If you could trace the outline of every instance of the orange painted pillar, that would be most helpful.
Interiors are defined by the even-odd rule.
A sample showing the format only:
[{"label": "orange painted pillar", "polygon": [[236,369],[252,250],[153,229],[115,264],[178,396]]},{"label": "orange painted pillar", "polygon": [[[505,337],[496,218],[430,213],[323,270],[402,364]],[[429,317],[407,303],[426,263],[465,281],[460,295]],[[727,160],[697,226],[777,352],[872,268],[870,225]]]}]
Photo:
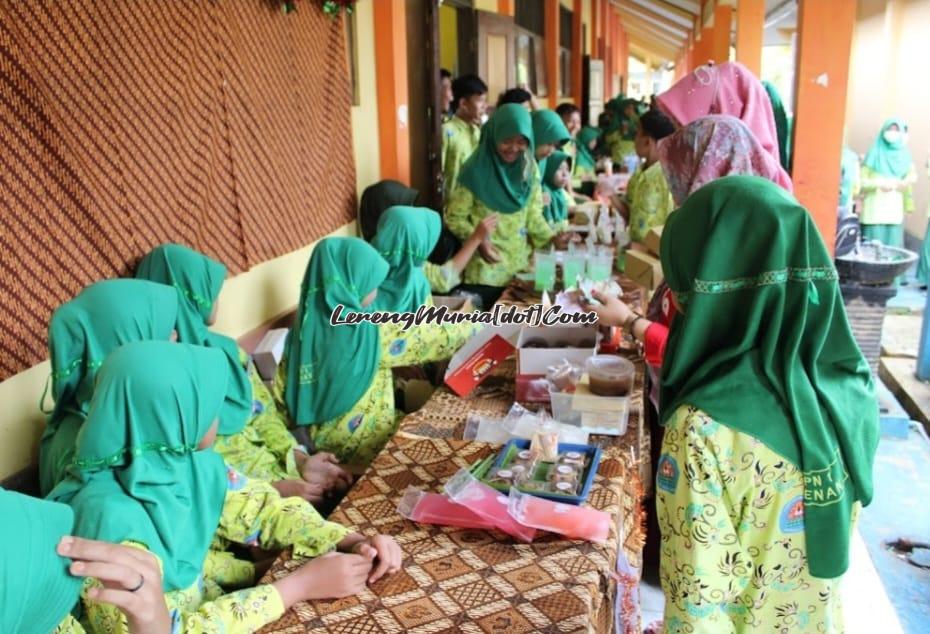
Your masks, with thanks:
[{"label": "orange painted pillar", "polygon": [[599,15],[600,0],[591,0],[591,49],[589,53],[592,59],[599,59],[599,44],[600,30],[602,22]]},{"label": "orange painted pillar", "polygon": [[795,195],[812,215],[830,252],[834,249],[839,191],[841,154],[851,46],[856,20],[856,2],[824,2],[820,0],[800,0],[798,8],[796,99],[793,150],[793,178]]},{"label": "orange painted pillar", "polygon": [[394,179],[406,184],[410,182],[410,152],[408,120],[408,78],[407,69],[405,0],[380,0],[373,3],[374,20],[378,27],[375,31],[375,54],[381,179]]},{"label": "orange painted pillar", "polygon": [[728,5],[723,5],[718,2],[714,10],[714,27],[709,41],[710,49],[709,58],[714,60],[718,64],[728,61],[730,50],[731,29],[732,19],[732,7]]},{"label": "orange painted pillar", "polygon": [[555,108],[558,104],[559,100],[560,72],[559,56],[560,42],[560,4],[559,0],[545,0],[544,12],[545,56],[547,73],[548,95],[548,101],[551,108]]},{"label": "orange painted pillar", "polygon": [[583,0],[573,0],[571,65],[572,95],[573,102],[580,107],[583,97],[582,92],[583,56],[584,50],[583,33]]},{"label": "orange painted pillar", "polygon": [[515,14],[515,0],[498,0],[498,13],[502,15],[513,17]]},{"label": "orange painted pillar", "polygon": [[603,47],[604,73],[604,94],[605,102],[613,97],[612,90],[612,76],[613,70],[612,47],[613,42],[612,37],[612,29],[613,25],[611,17],[611,12],[607,9],[606,1],[601,3],[605,6],[602,14],[603,24]]},{"label": "orange painted pillar", "polygon": [[745,66],[757,76],[761,76],[761,70],[764,24],[765,6],[765,0],[739,0],[736,12],[736,59]]}]

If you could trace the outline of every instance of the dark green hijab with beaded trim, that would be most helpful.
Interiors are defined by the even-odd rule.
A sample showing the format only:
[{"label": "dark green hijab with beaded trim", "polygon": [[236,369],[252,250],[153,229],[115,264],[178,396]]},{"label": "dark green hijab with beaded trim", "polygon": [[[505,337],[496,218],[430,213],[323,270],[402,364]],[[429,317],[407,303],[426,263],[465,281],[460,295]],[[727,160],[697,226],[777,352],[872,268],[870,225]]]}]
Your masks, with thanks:
[{"label": "dark green hijab with beaded trim", "polygon": [[349,325],[331,325],[333,310],[342,305],[342,319],[349,313],[371,313],[373,306],[362,307],[363,300],[383,283],[388,274],[389,265],[373,246],[360,239],[331,237],[321,240],[314,248],[303,279],[295,325],[289,333],[286,344],[287,376],[284,398],[294,424],[305,426],[326,422],[347,412],[368,389],[378,369],[380,360],[380,336],[378,326],[368,321]]},{"label": "dark green hijab with beaded trim", "polygon": [[240,350],[236,341],[231,338],[209,330],[207,324],[212,313],[227,273],[225,265],[191,248],[177,244],[164,244],[155,248],[140,261],[136,273],[136,278],[145,279],[175,287],[178,294],[178,341],[222,350],[226,355],[229,368],[229,380],[228,391],[220,416],[220,435],[231,435],[241,432],[252,414],[253,398],[251,382],[240,358]]},{"label": "dark green hijab with beaded trim", "polygon": [[832,261],[809,213],[789,194],[769,180],[753,176],[731,176],[711,182],[690,196],[681,208],[669,216],[661,241],[661,258],[666,281],[684,309],[672,323],[661,379],[662,424],[666,424],[681,405],[702,409],[718,423],[754,437],[798,468],[804,475],[806,557],[812,576],[835,579],[847,570],[853,503],[869,504],[873,494],[872,467],[878,440],[878,408],[870,370],[851,333]]},{"label": "dark green hijab with beaded trim", "polygon": [[101,367],[87,418],[79,434],[75,456],[69,475],[47,497],[70,505],[75,511],[74,535],[113,543],[138,542],[161,559],[165,591],[185,589],[197,580],[219,521],[228,487],[224,460],[211,448],[201,450],[197,448],[217,418],[226,393],[228,378],[228,366],[223,351],[185,344],[149,341],[126,344],[112,353]]},{"label": "dark green hijab with beaded trim", "polygon": [[414,312],[422,305],[431,302],[431,286],[423,272],[423,266],[439,240],[441,229],[440,215],[431,209],[405,206],[392,206],[379,218],[376,235],[371,243],[388,263],[391,271],[380,286],[374,306],[379,310],[394,312]]}]

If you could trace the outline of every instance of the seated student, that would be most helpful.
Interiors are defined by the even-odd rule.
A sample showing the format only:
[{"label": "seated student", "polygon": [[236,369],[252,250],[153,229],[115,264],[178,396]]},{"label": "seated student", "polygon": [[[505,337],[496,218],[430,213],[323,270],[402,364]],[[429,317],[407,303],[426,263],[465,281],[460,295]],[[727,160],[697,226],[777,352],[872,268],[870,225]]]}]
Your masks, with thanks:
[{"label": "seated student", "polygon": [[377,300],[373,306],[378,310],[397,312],[415,312],[422,305],[433,305],[431,293],[441,294],[449,292],[461,283],[461,273],[480,244],[489,237],[496,227],[498,217],[494,214],[483,220],[464,243],[462,248],[452,259],[440,266],[426,261],[426,257],[435,242],[440,231],[441,219],[433,209],[404,206],[395,206],[388,209],[381,217],[377,233],[371,243],[390,265],[391,269],[386,280],[379,288]]},{"label": "seated student", "polygon": [[582,183],[596,180],[597,157],[595,153],[601,131],[596,127],[584,126],[578,134],[573,145],[575,151],[575,155],[572,161],[572,185],[575,190],[581,189]]},{"label": "seated student", "polygon": [[231,338],[209,331],[207,327],[215,322],[218,308],[218,296],[226,275],[226,266],[185,246],[168,244],[156,248],[140,262],[135,276],[176,287],[179,299],[178,338],[180,342],[219,348],[225,353],[230,364],[230,382],[224,407],[220,415],[219,437],[214,448],[231,466],[251,477],[267,480],[284,496],[297,495],[316,504],[347,489],[352,477],[339,466],[334,456],[324,453],[310,454],[287,429],[285,412],[278,409],[273,397],[244,353]]},{"label": "seated student", "polygon": [[441,112],[442,121],[446,122],[451,115],[450,108],[453,100],[452,75],[450,71],[444,68],[440,68],[440,90]]},{"label": "seated student", "polygon": [[563,145],[560,149],[568,154],[574,164],[577,152],[576,147],[577,137],[582,127],[580,109],[573,103],[567,102],[558,105],[555,109],[556,114],[558,114],[569,133],[570,138],[569,142]]},{"label": "seated student", "polygon": [[87,415],[99,367],[108,354],[120,346],[133,341],[152,340],[167,340],[174,337],[178,311],[177,293],[165,285],[143,280],[113,279],[95,283],[82,290],[75,298],[56,309],[51,318],[49,328],[49,355],[51,363],[51,389],[55,404],[48,418],[39,447],[39,480],[41,493],[46,496],[63,477],[73,458],[76,438]]},{"label": "seated student", "polygon": [[640,119],[635,139],[636,153],[643,162],[628,182],[626,203],[621,206],[621,213],[628,222],[630,238],[635,243],[642,243],[651,228],[663,225],[674,204],[659,158],[658,146],[660,140],[674,133],[674,127],[670,120],[661,112],[653,110],[646,113]]},{"label": "seated student", "polygon": [[296,323],[300,325],[291,331],[274,385],[275,397],[285,404],[294,425],[305,426],[317,449],[334,453],[344,464],[365,468],[373,460],[397,429],[391,368],[417,365],[449,358],[480,328],[472,324],[422,324],[404,332],[403,324],[374,324],[368,321],[346,325],[331,325],[331,318],[338,305],[343,307],[342,320],[350,313],[372,312],[379,288],[388,275],[389,265],[370,244],[356,238],[324,238],[313,250],[302,284]]},{"label": "seated student", "polygon": [[[298,498],[282,498],[267,482],[246,478],[227,465],[212,448],[225,395],[230,366],[221,350],[183,344],[137,341],[114,351],[102,365],[89,416],[79,439],[74,466],[68,478],[52,491],[51,499],[69,504],[75,513],[75,535],[132,546],[155,555],[163,569],[162,590],[172,622],[171,632],[254,631],[280,618],[295,602],[318,598],[339,598],[359,593],[366,584],[400,568],[400,550],[392,538],[378,535],[368,538],[321,518],[309,503]],[[214,534],[228,541],[270,549],[293,547],[295,557],[313,559],[281,580],[226,595],[202,577],[204,559]],[[83,601],[91,633],[129,632],[124,614],[98,600],[102,585],[94,580],[84,586]],[[138,590],[159,583],[143,575]]]},{"label": "seated student", "polygon": [[499,214],[498,227],[489,240],[482,243],[478,250],[480,257],[473,257],[465,269],[464,280],[468,289],[481,294],[485,306],[492,306],[514,275],[529,265],[532,247],[541,248],[554,244],[562,248],[573,238],[570,234],[555,234],[544,219],[540,179],[534,159],[533,131],[530,114],[520,106],[508,104],[498,109],[485,126],[479,148],[466,163],[460,176],[460,185],[447,203],[445,218],[449,229],[462,239],[470,235],[484,218],[494,214]]},{"label": "seated student", "polygon": [[369,243],[374,238],[381,215],[390,208],[394,206],[415,206],[419,197],[419,191],[394,180],[383,180],[365,188],[362,194],[359,206],[358,224],[361,237]]},{"label": "seated student", "polygon": [[454,113],[442,127],[442,137],[441,160],[444,193],[447,198],[457,185],[459,173],[463,164],[479,145],[482,120],[485,115],[487,100],[487,85],[476,75],[466,75],[456,79],[452,84]]},{"label": "seated student", "polygon": [[623,165],[626,157],[635,153],[635,137],[639,116],[636,111],[636,101],[632,99],[627,99],[620,95],[608,103],[606,107],[610,114],[609,125],[604,130],[604,140],[609,154],[616,165]]},{"label": "seated student", "polygon": [[[123,611],[132,632],[169,632],[171,624],[161,591],[161,575],[154,558],[134,548],[73,537],[74,513],[69,506],[0,489],[0,513],[4,518],[0,531],[0,597],[0,632],[35,632],[61,634],[84,634],[85,630],[70,613],[80,600],[81,587],[86,577],[93,577],[107,583],[107,588],[93,592],[96,601],[110,604]],[[132,591],[137,579],[148,579],[149,587]]]},{"label": "seated student", "polygon": [[553,231],[560,233],[567,231],[569,223],[568,218],[569,212],[574,203],[568,191],[571,179],[570,158],[567,154],[561,151],[556,151],[546,159],[542,182],[543,191],[548,195],[548,203],[544,208],[543,214]]}]

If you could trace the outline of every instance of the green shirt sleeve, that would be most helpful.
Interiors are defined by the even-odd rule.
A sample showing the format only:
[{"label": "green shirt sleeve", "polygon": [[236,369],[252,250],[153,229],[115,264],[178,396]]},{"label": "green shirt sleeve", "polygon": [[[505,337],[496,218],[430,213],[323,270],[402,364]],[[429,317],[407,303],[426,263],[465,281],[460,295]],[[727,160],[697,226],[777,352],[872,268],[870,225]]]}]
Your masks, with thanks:
[{"label": "green shirt sleeve", "polygon": [[448,293],[453,288],[459,285],[461,282],[460,276],[450,261],[441,266],[428,262],[423,265],[423,271],[425,276],[429,282],[433,293],[440,294]]}]

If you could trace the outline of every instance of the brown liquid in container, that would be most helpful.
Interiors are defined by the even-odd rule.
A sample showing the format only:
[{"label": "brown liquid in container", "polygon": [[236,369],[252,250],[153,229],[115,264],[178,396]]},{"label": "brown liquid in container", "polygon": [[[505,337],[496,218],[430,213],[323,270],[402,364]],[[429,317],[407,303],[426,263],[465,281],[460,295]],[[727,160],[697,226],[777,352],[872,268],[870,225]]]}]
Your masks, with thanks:
[{"label": "brown liquid in container", "polygon": [[631,362],[621,357],[606,355],[592,357],[587,361],[586,368],[588,373],[590,390],[594,395],[613,397],[627,396],[633,388],[634,367]]}]

